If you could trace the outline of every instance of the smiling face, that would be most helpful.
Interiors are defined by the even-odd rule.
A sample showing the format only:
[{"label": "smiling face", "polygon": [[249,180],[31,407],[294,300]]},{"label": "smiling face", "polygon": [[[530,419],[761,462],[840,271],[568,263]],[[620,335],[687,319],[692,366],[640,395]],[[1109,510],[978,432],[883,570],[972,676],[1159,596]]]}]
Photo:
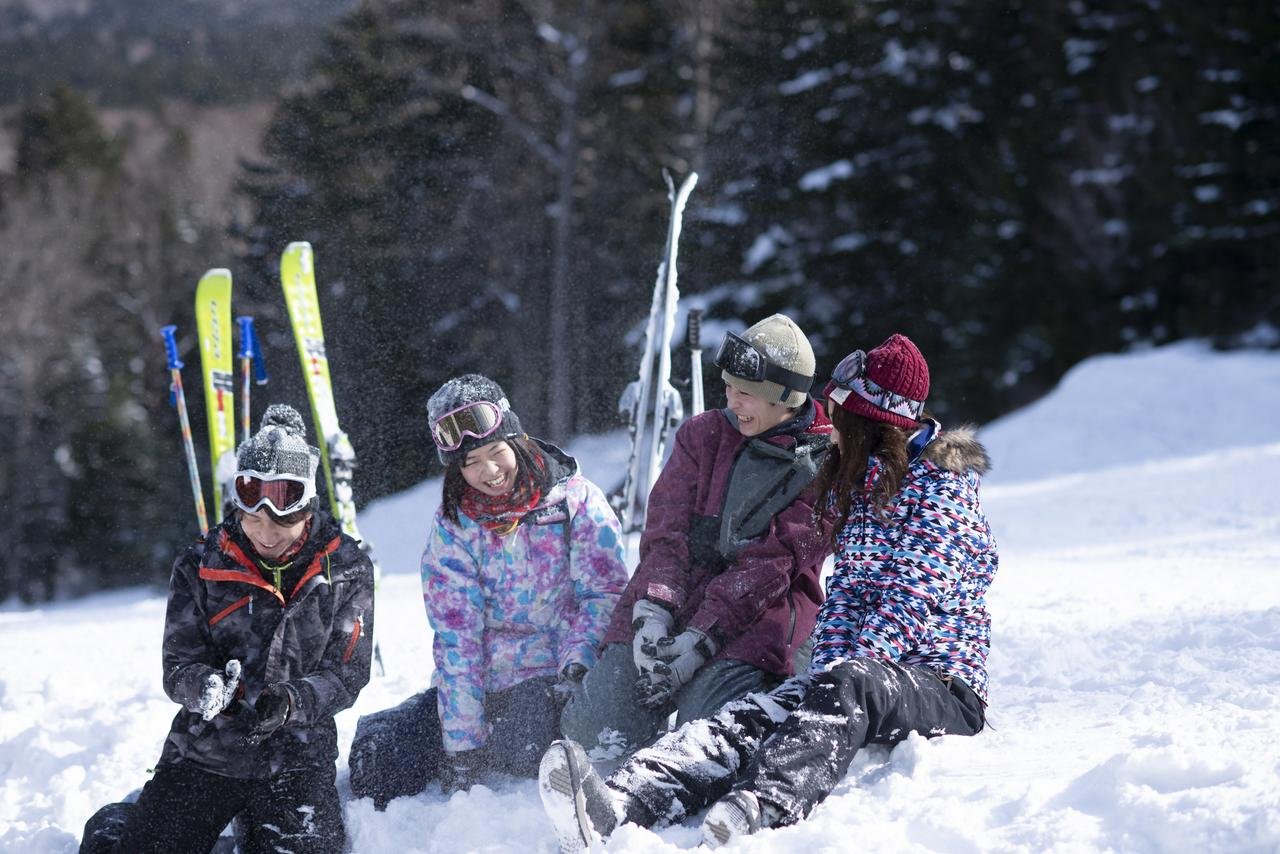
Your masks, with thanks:
[{"label": "smiling face", "polygon": [[461,468],[461,473],[466,483],[474,489],[488,496],[498,496],[508,493],[513,489],[518,468],[515,452],[505,440],[487,444],[473,450],[468,453]]},{"label": "smiling face", "polygon": [[241,528],[260,557],[267,560],[278,559],[301,536],[310,513],[305,513],[292,524],[280,524],[267,509],[263,508],[253,512],[241,512]]},{"label": "smiling face", "polygon": [[793,417],[795,411],[781,404],[769,402],[760,397],[741,390],[726,382],[725,387],[728,408],[734,413],[738,421],[738,430],[746,437],[756,436],[773,428]]}]

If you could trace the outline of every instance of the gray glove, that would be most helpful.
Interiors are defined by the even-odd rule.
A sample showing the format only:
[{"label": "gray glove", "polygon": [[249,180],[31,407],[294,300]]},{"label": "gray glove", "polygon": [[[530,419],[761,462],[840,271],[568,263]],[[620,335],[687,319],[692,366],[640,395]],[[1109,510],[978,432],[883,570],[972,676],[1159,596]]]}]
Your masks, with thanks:
[{"label": "gray glove", "polygon": [[238,690],[242,668],[239,660],[231,659],[225,664],[225,676],[212,671],[206,675],[199,696],[192,705],[187,706],[189,711],[200,714],[203,720],[208,721],[228,707],[236,696]]},{"label": "gray glove", "polygon": [[640,599],[635,602],[632,613],[634,635],[633,642],[633,659],[642,681],[653,671],[655,665],[659,663],[657,656],[657,642],[670,633],[674,615],[665,608],[647,599]]},{"label": "gray glove", "polygon": [[679,689],[690,681],[694,675],[717,651],[717,646],[709,636],[698,630],[690,628],[674,637],[666,636],[657,641],[657,656],[659,660],[654,666],[649,678],[649,691],[641,696],[641,703],[650,708],[659,708],[671,700]]}]

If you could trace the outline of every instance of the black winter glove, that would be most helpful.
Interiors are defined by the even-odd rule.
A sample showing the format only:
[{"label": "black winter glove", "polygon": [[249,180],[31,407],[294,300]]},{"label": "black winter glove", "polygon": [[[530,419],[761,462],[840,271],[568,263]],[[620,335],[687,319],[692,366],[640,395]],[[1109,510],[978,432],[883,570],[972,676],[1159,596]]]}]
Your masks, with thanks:
[{"label": "black winter glove", "polygon": [[467,790],[472,786],[479,782],[485,767],[483,748],[476,748],[447,754],[441,769],[441,784],[443,792],[447,795],[455,792]]},{"label": "black winter glove", "polygon": [[249,745],[257,745],[273,734],[288,721],[292,711],[292,702],[288,690],[280,683],[272,683],[265,688],[259,696],[253,708],[257,721],[248,735]]}]

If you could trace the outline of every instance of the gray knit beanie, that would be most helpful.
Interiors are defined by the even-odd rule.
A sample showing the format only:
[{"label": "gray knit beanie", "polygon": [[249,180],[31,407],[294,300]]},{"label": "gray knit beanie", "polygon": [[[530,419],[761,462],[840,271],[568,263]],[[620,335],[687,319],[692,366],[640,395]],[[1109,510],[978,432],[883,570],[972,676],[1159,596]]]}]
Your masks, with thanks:
[{"label": "gray knit beanie", "polygon": [[471,450],[495,442],[523,436],[519,419],[513,411],[503,389],[493,380],[481,374],[466,374],[446,381],[430,398],[427,405],[429,430],[442,417],[471,403],[486,401],[493,403],[500,411],[502,421],[495,432],[483,438],[465,436],[459,448],[448,452],[437,445],[439,460],[446,465],[455,460],[462,460]]},{"label": "gray knit beanie", "polygon": [[239,446],[237,453],[237,471],[257,471],[263,475],[290,474],[306,478],[313,483],[320,458],[320,450],[307,444],[305,423],[297,410],[286,404],[273,404],[264,412],[258,432]]}]

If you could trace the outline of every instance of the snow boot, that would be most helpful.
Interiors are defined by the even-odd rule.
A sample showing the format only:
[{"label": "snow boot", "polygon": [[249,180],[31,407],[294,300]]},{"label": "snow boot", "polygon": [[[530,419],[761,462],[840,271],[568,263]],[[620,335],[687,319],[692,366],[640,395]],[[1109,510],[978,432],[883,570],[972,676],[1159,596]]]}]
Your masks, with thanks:
[{"label": "snow boot", "polygon": [[618,824],[613,795],[593,768],[581,746],[573,741],[565,739],[554,741],[541,758],[539,773],[539,791],[546,813],[553,823],[562,852],[579,852],[598,848]]},{"label": "snow boot", "polygon": [[753,834],[765,826],[760,803],[754,794],[745,790],[733,790],[713,805],[704,819],[702,827],[703,843],[712,848],[722,846],[742,836]]}]

